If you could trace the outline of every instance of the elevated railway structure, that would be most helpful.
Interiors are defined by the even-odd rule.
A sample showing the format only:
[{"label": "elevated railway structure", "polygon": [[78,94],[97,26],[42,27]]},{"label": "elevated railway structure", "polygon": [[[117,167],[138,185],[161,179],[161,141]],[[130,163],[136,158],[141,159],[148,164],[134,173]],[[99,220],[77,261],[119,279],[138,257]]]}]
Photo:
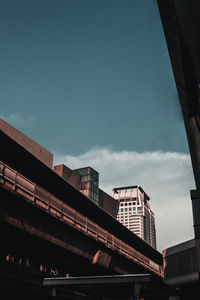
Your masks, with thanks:
[{"label": "elevated railway structure", "polygon": [[[118,238],[113,234],[103,228],[71,207],[43,189],[19,173],[2,162],[0,162],[0,178],[1,188],[24,200],[34,206],[49,214],[70,227],[80,232],[86,236],[96,241],[104,247],[121,255],[125,258],[136,264],[147,271],[152,273],[159,277],[163,277],[163,269],[161,265],[146,256]],[[44,234],[39,230],[35,230],[33,226],[29,222],[29,224],[22,220],[8,214],[4,215],[2,219],[7,223],[11,224],[19,228],[23,227],[25,231],[47,240],[52,238],[48,234]],[[92,258],[91,264],[94,264],[99,261],[103,265],[109,267],[111,256],[105,253],[101,250],[98,250]],[[64,248],[70,249],[70,245],[66,245],[63,241],[53,237],[54,238],[53,242]],[[76,248],[70,250],[79,253],[81,249],[74,249]],[[89,254],[88,252],[88,259],[90,259]],[[102,263],[100,258],[102,255]],[[18,198],[15,198],[16,203]],[[87,253],[83,254],[87,256]]]},{"label": "elevated railway structure", "polygon": [[[113,276],[133,274],[137,277],[141,274],[150,276],[150,283],[145,288],[146,294],[154,286],[152,294],[155,299],[155,291],[158,284],[163,298],[162,289],[164,272],[163,271],[163,259],[161,254],[126,228],[106,212],[91,201],[57,174],[49,167],[4,132],[0,131],[1,148],[0,157],[0,239],[1,243],[0,256],[0,285],[2,289],[11,294],[11,298],[16,294],[24,293],[30,296],[30,290],[33,295],[40,295],[42,300],[51,296],[45,294],[46,288],[42,284],[44,278],[66,278],[90,276]],[[79,295],[74,296],[75,290],[68,299],[79,299]]]}]

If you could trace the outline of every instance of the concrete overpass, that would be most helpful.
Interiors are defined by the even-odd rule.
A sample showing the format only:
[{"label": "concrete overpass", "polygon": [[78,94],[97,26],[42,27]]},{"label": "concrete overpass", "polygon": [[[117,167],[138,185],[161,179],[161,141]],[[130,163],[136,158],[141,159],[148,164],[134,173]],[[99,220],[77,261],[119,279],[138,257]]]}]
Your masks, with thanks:
[{"label": "concrete overpass", "polygon": [[[53,297],[43,285],[43,278],[82,278],[86,276],[115,276],[129,275],[148,278],[148,282],[141,280],[140,289],[148,295],[148,299],[168,299],[169,294],[174,294],[174,290],[169,289],[163,282],[163,262],[162,255],[122,225],[106,212],[91,201],[57,174],[45,163],[1,130],[0,135],[1,144],[0,161],[0,234],[1,246],[0,253],[1,259],[0,284],[1,288],[11,295],[11,299],[16,293],[30,295],[30,291],[42,299]],[[60,289],[59,299],[79,299],[80,293],[85,295],[82,299],[89,299],[96,288],[91,282],[90,293],[84,294],[82,289],[77,286],[76,291],[69,291],[69,287],[64,289]],[[117,289],[118,281],[110,290],[110,300]],[[137,278],[132,289],[133,297],[137,291]],[[109,282],[103,283],[109,290]],[[127,294],[128,300],[132,296]]]}]

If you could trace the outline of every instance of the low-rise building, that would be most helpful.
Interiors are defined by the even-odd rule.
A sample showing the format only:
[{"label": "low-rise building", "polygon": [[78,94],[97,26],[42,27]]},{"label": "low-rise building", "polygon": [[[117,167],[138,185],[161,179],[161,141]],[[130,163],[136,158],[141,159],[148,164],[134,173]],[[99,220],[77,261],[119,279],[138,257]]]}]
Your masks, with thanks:
[{"label": "low-rise building", "polygon": [[64,164],[60,165],[54,166],[54,171],[59,175],[65,179],[70,184],[81,192],[93,202],[97,205],[103,209],[108,213],[115,218],[117,217],[118,210],[119,206],[119,203],[112,198],[114,197],[112,197],[99,188],[99,173],[91,167],[85,167],[73,170],[68,167]]}]

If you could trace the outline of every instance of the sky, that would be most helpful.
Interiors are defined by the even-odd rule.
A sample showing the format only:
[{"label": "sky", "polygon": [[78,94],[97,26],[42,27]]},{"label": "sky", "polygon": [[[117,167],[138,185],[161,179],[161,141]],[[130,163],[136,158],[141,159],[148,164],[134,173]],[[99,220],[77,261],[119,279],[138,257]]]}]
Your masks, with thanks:
[{"label": "sky", "polygon": [[157,241],[159,252],[165,248],[193,237],[192,216],[190,194],[190,190],[194,188],[194,183],[185,130],[173,75],[156,1],[151,0],[0,0],[0,101],[1,105],[0,117],[46,148],[54,154],[54,164],[63,163],[72,168],[90,165],[100,173],[100,187],[111,195],[113,187],[125,185],[140,185],[151,198],[151,207],[155,214],[157,233]]}]

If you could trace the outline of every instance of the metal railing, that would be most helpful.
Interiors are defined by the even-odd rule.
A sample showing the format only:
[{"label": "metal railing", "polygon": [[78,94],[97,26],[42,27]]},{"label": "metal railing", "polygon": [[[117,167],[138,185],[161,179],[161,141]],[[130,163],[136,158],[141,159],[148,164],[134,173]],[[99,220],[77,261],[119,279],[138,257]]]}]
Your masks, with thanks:
[{"label": "metal railing", "polygon": [[70,226],[80,231],[101,243],[105,246],[120,254],[124,256],[128,259],[141,266],[160,277],[164,277],[163,266],[158,264],[150,259],[103,228],[75,210],[68,205],[57,198],[16,171],[4,163],[0,161],[0,181],[2,186],[13,191],[17,194],[21,196],[27,201],[59,219]]}]

